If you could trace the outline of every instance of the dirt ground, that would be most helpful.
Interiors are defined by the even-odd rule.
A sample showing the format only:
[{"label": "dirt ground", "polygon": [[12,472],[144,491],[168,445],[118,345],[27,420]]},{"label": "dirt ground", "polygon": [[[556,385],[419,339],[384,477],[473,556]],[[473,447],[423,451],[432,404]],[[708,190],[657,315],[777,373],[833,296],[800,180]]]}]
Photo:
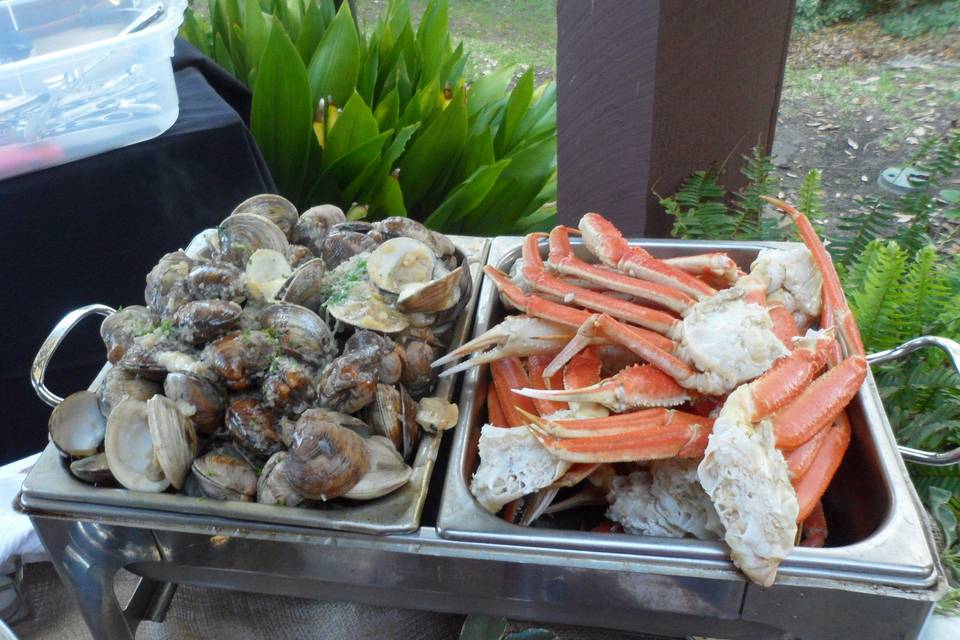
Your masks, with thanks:
[{"label": "dirt ground", "polygon": [[807,170],[819,167],[823,172],[825,210],[837,212],[852,210],[861,197],[877,191],[876,178],[885,167],[904,165],[927,137],[942,134],[960,120],[960,33],[921,36],[908,41],[884,34],[873,20],[850,25],[839,25],[808,34],[795,34],[789,52],[773,152],[774,162],[784,180],[783,189],[786,195],[794,193]]}]

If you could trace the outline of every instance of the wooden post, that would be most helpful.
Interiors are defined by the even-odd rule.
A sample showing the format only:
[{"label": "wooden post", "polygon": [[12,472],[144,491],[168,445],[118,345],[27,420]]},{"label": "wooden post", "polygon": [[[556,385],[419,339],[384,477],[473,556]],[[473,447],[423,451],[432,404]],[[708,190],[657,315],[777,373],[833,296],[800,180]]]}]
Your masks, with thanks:
[{"label": "wooden post", "polygon": [[611,218],[627,235],[668,236],[672,221],[662,211],[653,192],[669,196],[690,173],[726,161],[725,185],[733,189],[741,186],[741,156],[758,144],[769,153],[774,131],[793,12],[794,0],[558,0],[558,215],[561,222],[573,225],[585,211],[598,211]]}]

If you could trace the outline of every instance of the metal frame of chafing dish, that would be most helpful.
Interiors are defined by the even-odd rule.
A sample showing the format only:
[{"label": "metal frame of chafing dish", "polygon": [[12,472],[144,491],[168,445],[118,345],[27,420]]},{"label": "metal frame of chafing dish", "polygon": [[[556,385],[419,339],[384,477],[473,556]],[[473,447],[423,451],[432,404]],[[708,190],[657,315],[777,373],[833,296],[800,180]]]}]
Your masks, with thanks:
[{"label": "metal frame of chafing dish", "polygon": [[[351,600],[381,605],[462,613],[477,613],[641,631],[664,635],[698,634],[726,638],[803,638],[908,637],[917,632],[944,588],[943,575],[912,490],[882,414],[870,415],[882,439],[877,448],[890,477],[892,496],[900,506],[869,539],[873,545],[819,550],[800,549],[787,560],[775,586],[765,590],[749,584],[733,569],[721,544],[613,535],[569,545],[558,539],[575,532],[552,532],[553,540],[537,539],[542,530],[497,530],[485,540],[461,539],[475,534],[467,528],[472,498],[457,486],[464,483],[463,454],[478,415],[481,371],[467,373],[461,393],[461,423],[457,430],[437,527],[426,521],[415,532],[380,536],[156,510],[132,505],[126,507],[35,497],[29,487],[56,487],[67,475],[55,449],[49,446],[29,477],[17,506],[32,519],[63,580],[74,595],[95,638],[133,638],[140,620],[161,620],[178,583],[332,600]],[[115,599],[112,576],[122,567],[141,576],[141,583],[125,608]],[[496,294],[486,281],[480,293],[476,331],[489,325]],[[646,241],[643,245],[692,252],[750,246]],[[489,261],[495,263],[519,246],[519,238],[495,239]],[[877,548],[891,554],[881,562],[872,556]],[[862,396],[875,393],[871,378]]]}]

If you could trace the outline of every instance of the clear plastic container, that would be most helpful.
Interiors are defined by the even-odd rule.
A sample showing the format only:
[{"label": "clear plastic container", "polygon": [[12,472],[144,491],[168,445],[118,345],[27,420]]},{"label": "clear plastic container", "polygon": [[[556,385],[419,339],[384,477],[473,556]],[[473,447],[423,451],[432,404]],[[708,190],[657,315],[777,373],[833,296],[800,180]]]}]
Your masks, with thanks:
[{"label": "clear plastic container", "polygon": [[0,0],[0,179],[75,160],[156,137],[169,128],[177,119],[179,108],[171,61],[174,39],[183,18],[187,0]]}]

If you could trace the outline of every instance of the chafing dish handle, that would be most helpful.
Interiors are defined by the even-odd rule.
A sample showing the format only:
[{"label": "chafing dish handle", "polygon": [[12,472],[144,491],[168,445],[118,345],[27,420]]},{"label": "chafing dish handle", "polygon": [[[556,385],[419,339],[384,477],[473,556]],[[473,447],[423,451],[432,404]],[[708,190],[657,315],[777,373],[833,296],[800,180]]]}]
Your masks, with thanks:
[{"label": "chafing dish handle", "polygon": [[100,304],[92,304],[77,309],[69,313],[60,320],[41,346],[33,362],[31,369],[31,383],[36,393],[41,400],[52,407],[56,407],[63,399],[50,391],[44,383],[47,368],[54,354],[68,333],[81,321],[91,315],[109,316],[115,312],[113,308]]},{"label": "chafing dish handle", "polygon": [[[934,347],[944,351],[954,370],[960,373],[960,344],[950,339],[934,336],[922,336],[909,341],[895,348],[867,355],[867,359],[870,364],[878,364],[898,359],[914,351],[929,347]],[[899,449],[903,458],[908,461],[931,466],[946,466],[960,462],[960,447],[941,453],[925,451],[908,447],[900,446]]]}]

